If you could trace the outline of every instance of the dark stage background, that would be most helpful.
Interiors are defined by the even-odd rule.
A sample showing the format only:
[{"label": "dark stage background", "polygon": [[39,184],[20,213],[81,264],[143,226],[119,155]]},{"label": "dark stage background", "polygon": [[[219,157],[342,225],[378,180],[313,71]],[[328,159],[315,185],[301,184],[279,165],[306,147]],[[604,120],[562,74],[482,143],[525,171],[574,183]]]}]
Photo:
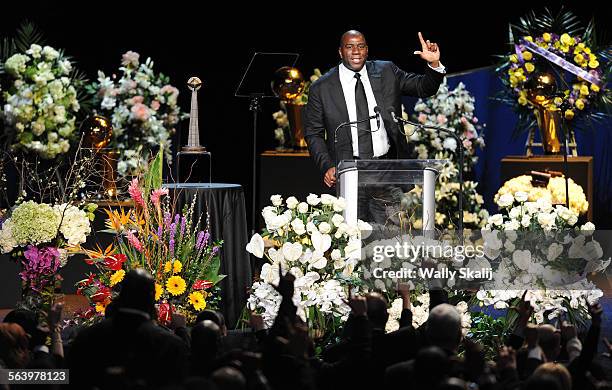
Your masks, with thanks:
[{"label": "dark stage background", "polygon": [[[507,51],[508,22],[515,22],[530,9],[542,10],[546,3],[530,2],[449,2],[441,1],[390,3],[279,2],[275,4],[226,2],[132,2],[128,1],[56,2],[21,2],[4,5],[0,16],[0,36],[11,36],[24,18],[35,22],[45,34],[47,43],[57,48],[63,48],[93,80],[99,68],[107,74],[118,68],[122,53],[131,50],[140,53],[142,61],[149,56],[155,61],[155,69],[169,75],[172,83],[181,90],[179,102],[184,111],[189,111],[189,94],[185,84],[189,76],[198,75],[205,83],[199,94],[201,139],[213,155],[213,182],[241,183],[245,188],[247,215],[250,221],[250,209],[253,131],[248,102],[233,96],[243,70],[254,51],[288,51],[302,54],[297,65],[307,77],[316,66],[324,71],[338,63],[338,39],[344,31],[353,28],[365,32],[370,48],[370,58],[392,60],[405,70],[420,71],[425,64],[411,52],[420,49],[416,31],[422,31],[425,38],[439,43],[444,64],[451,73],[492,65],[496,61],[493,56]],[[257,138],[259,152],[274,147],[272,113],[278,109],[278,101],[271,99],[264,103]],[[601,28],[612,19],[603,2],[565,2],[585,23],[594,15]],[[180,124],[180,131],[186,135],[188,120]],[[560,3],[551,1],[552,9],[558,9]],[[327,11],[332,7],[341,11]]]}]

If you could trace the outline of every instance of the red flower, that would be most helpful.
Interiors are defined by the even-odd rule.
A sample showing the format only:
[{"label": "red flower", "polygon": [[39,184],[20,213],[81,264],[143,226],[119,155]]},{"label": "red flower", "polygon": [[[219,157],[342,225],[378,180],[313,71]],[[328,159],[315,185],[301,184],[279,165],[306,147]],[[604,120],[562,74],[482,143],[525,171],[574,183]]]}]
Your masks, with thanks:
[{"label": "red flower", "polygon": [[160,304],[158,308],[158,322],[163,325],[168,325],[171,323],[172,317],[172,313],[174,309],[173,306],[166,302],[161,304]]},{"label": "red flower", "polygon": [[195,290],[205,290],[213,286],[213,283],[209,281],[203,280],[198,280],[193,284],[192,289]]},{"label": "red flower", "polygon": [[105,258],[104,261],[105,266],[109,268],[111,270],[117,271],[121,269],[122,269],[122,267],[123,263],[127,261],[127,259],[126,255],[122,254],[115,254],[117,255],[112,255]]},{"label": "red flower", "polygon": [[92,296],[90,297],[92,301],[97,302],[104,302],[111,297],[111,290],[109,287],[105,286],[100,286],[96,293],[92,294]]}]

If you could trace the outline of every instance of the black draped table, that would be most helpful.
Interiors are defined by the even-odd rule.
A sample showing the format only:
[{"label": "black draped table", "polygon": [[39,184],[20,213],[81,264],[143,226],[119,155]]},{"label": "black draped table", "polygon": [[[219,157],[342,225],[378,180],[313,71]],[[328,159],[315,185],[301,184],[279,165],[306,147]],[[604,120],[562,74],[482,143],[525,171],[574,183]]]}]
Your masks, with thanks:
[{"label": "black draped table", "polygon": [[213,240],[224,240],[220,252],[221,260],[220,273],[227,275],[221,283],[222,294],[221,309],[227,321],[228,328],[236,323],[247,301],[247,290],[250,286],[252,275],[250,257],[245,248],[249,240],[247,230],[245,203],[244,193],[241,185],[235,184],[213,183],[181,183],[179,184],[166,184],[162,186],[171,190],[170,197],[176,202],[177,210],[181,210],[185,204],[190,205],[195,195],[197,197],[194,209],[194,217],[202,216],[200,228],[205,228],[206,220],[208,211],[210,220],[210,233]]}]

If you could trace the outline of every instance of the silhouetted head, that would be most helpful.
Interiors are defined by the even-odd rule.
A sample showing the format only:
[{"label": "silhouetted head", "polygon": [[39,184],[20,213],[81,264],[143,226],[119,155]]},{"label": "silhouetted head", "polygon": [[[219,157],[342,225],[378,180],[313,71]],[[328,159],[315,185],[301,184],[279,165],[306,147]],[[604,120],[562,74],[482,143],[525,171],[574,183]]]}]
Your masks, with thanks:
[{"label": "silhouetted head", "polygon": [[421,349],[418,353],[415,359],[414,368],[414,375],[417,382],[422,385],[430,385],[433,387],[447,377],[449,365],[448,359],[446,353],[440,348],[435,346],[431,346]]},{"label": "silhouetted head", "polygon": [[128,272],[123,282],[119,296],[116,301],[116,309],[128,308],[142,311],[150,315],[155,318],[155,285],[153,277],[144,269],[138,268]]},{"label": "silhouetted head", "polygon": [[207,320],[211,321],[218,325],[221,331],[222,336],[227,336],[227,328],[225,324],[225,319],[222,313],[212,310],[204,310],[197,315],[196,320],[196,324],[202,321]]},{"label": "silhouetted head", "polygon": [[550,375],[556,377],[562,386],[562,390],[571,390],[572,386],[572,379],[570,374],[567,368],[563,365],[558,363],[549,362],[541,365],[534,371],[533,376],[541,376]]},{"label": "silhouetted head", "polygon": [[535,371],[524,383],[523,390],[563,390],[563,386],[557,377],[553,375],[546,373],[541,373],[536,376]]},{"label": "silhouetted head", "polygon": [[343,34],[340,40],[339,53],[343,63],[347,68],[357,72],[362,69],[368,57],[368,46],[365,37],[361,32],[354,30],[349,30]]},{"label": "silhouetted head", "polygon": [[456,352],[462,337],[462,333],[461,316],[454,306],[447,304],[441,304],[436,306],[430,311],[427,323],[427,335],[430,342],[434,345],[452,352]]},{"label": "silhouetted head", "polygon": [[36,313],[33,311],[25,309],[14,309],[6,315],[3,321],[5,323],[12,323],[20,325],[27,335],[29,335],[28,344],[30,349],[38,345],[42,345],[46,342],[47,334],[49,333],[39,328],[38,318]]},{"label": "silhouetted head", "polygon": [[0,358],[6,366],[5,368],[25,368],[29,361],[28,338],[23,328],[18,323],[2,323],[0,326]]},{"label": "silhouetted head", "polygon": [[246,380],[243,374],[238,370],[234,368],[230,367],[223,367],[213,372],[211,377],[212,381],[216,384],[219,390],[241,390],[246,389]]},{"label": "silhouetted head", "polygon": [[560,331],[552,325],[548,324],[538,326],[538,343],[542,350],[546,356],[548,361],[555,361],[557,358],[561,350],[561,338]]},{"label": "silhouetted head", "polygon": [[367,315],[369,320],[375,328],[381,329],[385,329],[386,324],[389,316],[387,309],[387,303],[385,298],[379,293],[370,293],[366,295],[367,305]]},{"label": "silhouetted head", "polygon": [[221,329],[217,324],[209,320],[205,320],[197,323],[191,330],[191,345],[192,355],[196,357],[211,360],[216,356],[219,350],[221,335]]}]

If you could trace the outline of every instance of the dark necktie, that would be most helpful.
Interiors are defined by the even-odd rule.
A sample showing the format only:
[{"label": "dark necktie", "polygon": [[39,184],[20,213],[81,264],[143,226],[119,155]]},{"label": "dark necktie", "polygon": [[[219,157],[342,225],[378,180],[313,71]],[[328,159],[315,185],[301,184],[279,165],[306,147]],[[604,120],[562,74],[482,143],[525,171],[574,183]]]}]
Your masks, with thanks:
[{"label": "dark necktie", "polygon": [[[359,156],[362,159],[371,159],[373,156],[373,148],[371,132],[369,130],[371,129],[369,119],[364,122],[357,124]],[[360,79],[361,75],[359,73],[355,73],[356,82],[355,91],[355,97],[357,116],[358,121],[369,118],[369,110],[364,85]]]}]

